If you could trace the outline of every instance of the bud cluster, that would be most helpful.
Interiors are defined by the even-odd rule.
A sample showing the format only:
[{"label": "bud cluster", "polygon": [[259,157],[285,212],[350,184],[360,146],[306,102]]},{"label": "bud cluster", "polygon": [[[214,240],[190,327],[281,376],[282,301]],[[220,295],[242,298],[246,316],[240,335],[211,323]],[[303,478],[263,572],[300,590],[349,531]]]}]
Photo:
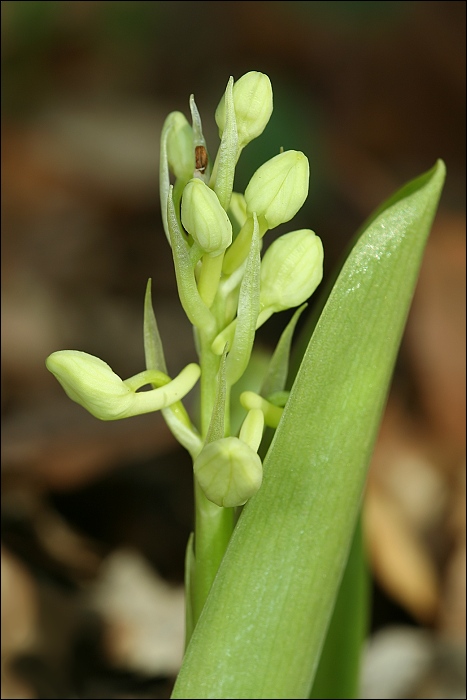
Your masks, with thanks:
[{"label": "bud cluster", "polygon": [[[172,250],[180,301],[194,328],[200,364],[189,364],[173,379],[169,378],[150,298],[150,286],[146,295],[144,327],[146,370],[124,382],[105,362],[87,353],[66,350],[50,354],[46,364],[70,398],[101,420],[113,420],[159,410],[176,437],[193,455],[195,477],[207,499],[224,508],[242,505],[261,487],[262,466],[258,451],[264,426],[277,427],[284,409],[266,400],[275,392],[284,393],[283,380],[264,396],[245,391],[240,402],[248,412],[237,438],[221,426],[228,426],[230,387],[242,377],[250,361],[256,329],[274,313],[303,304],[321,282],[323,269],[323,249],[321,241],[311,229],[296,230],[276,238],[261,258],[262,239],[268,231],[291,220],[304,204],[309,189],[309,164],[306,155],[296,150],[281,151],[256,170],[243,194],[233,191],[236,164],[244,148],[265,130],[273,110],[273,94],[269,77],[254,70],[235,81],[231,77],[215,114],[221,141],[214,161],[210,159],[200,115],[192,94],[190,98],[191,125],[181,111],[169,114],[162,129],[160,156],[160,196],[164,229]],[[201,376],[201,425],[198,433],[180,401],[193,387]],[[289,348],[295,320],[285,331],[288,339],[278,346]],[[288,350],[281,350],[283,367],[288,363]],[[147,391],[138,391],[148,383],[152,388]]]},{"label": "bud cluster", "polygon": [[[322,279],[323,249],[320,239],[309,229],[296,230],[278,237],[260,258],[261,240],[267,231],[291,220],[304,204],[309,189],[309,165],[307,157],[300,151],[290,150],[281,152],[262,165],[253,175],[243,195],[233,191],[234,170],[243,148],[264,131],[272,113],[273,97],[269,77],[253,70],[235,81],[231,78],[215,113],[221,141],[215,161],[199,168],[196,143],[202,143],[207,158],[200,116],[192,95],[191,102],[195,150],[188,154],[190,145],[189,133],[181,119],[172,116],[172,126],[167,139],[168,167],[177,178],[167,206],[179,218],[179,227],[175,226],[175,215],[169,216],[169,236],[174,252],[174,258],[182,303],[195,328],[201,351],[225,358],[225,376],[228,387],[240,378],[249,362],[256,329],[274,313],[300,305],[313,293]],[[248,407],[250,413],[239,438],[224,436],[207,442],[194,462],[195,475],[207,498],[224,507],[243,504],[261,484],[261,462],[256,452],[260,442],[264,423],[277,427],[283,409],[275,407],[259,395]],[[245,437],[251,433],[247,426],[255,425],[255,441],[252,445]],[[182,164],[195,161],[191,179]],[[181,256],[178,250],[186,248],[187,253]],[[256,421],[261,413],[261,429]]]}]

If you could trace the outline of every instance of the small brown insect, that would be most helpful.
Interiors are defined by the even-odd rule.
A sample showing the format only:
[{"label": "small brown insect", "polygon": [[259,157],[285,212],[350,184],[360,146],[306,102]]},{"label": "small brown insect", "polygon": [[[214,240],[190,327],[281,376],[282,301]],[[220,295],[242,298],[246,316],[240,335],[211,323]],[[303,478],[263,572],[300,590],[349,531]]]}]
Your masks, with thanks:
[{"label": "small brown insect", "polygon": [[195,169],[202,173],[205,171],[208,163],[208,156],[205,146],[195,146]]}]

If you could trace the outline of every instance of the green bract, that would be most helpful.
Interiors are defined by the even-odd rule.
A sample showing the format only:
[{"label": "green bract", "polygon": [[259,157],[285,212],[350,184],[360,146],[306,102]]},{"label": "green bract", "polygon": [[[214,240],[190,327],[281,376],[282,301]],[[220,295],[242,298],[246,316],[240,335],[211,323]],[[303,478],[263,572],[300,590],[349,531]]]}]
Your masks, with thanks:
[{"label": "green bract", "polygon": [[231,507],[242,505],[257,492],[261,485],[262,479],[262,465],[261,460],[257,453],[243,441],[235,437],[226,437],[207,444],[196,459],[194,463],[194,473],[207,498],[218,506]]},{"label": "green bract", "polygon": [[181,219],[184,227],[204,252],[208,253],[212,256],[216,256],[223,252],[230,244],[232,240],[232,225],[226,213],[222,207],[215,193],[201,179],[193,178],[187,184],[183,192],[181,210]]}]

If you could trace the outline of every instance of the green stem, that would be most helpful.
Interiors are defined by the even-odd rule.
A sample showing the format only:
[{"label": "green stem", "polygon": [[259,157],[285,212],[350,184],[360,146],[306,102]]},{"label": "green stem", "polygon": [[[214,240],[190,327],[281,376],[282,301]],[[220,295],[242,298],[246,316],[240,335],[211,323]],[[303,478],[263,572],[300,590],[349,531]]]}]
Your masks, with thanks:
[{"label": "green stem", "polygon": [[[199,486],[195,477],[194,489],[195,499],[195,560],[194,579],[192,583],[192,624],[194,629],[201,613],[227,546],[234,527],[234,509],[220,507],[208,500]],[[209,427],[216,395],[217,381],[217,375],[221,358],[211,351],[212,336],[200,331],[201,397],[201,428],[203,441],[205,440]],[[228,426],[228,411],[226,411],[226,425]]]},{"label": "green stem", "polygon": [[209,309],[213,302],[218,288],[221,275],[224,252],[218,255],[213,257],[208,254],[203,256],[200,276],[198,282],[198,289],[201,297]]},{"label": "green stem", "polygon": [[234,509],[220,507],[208,500],[199,486],[195,477],[195,554],[196,560],[195,579],[193,585],[193,609],[192,613],[193,627],[196,625],[227,547],[234,525]]},{"label": "green stem", "polygon": [[201,383],[201,434],[204,441],[208,432],[214,406],[217,388],[217,376],[221,358],[213,353],[211,349],[212,340],[212,336],[201,329],[199,335],[199,355],[201,370],[200,385]]}]

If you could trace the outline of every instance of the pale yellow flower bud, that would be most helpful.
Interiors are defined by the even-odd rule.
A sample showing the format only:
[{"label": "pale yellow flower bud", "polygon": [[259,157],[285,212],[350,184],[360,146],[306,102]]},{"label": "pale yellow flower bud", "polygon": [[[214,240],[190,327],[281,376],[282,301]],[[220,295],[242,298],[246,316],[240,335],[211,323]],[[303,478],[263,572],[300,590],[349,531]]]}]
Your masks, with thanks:
[{"label": "pale yellow flower bud", "polygon": [[187,184],[183,192],[181,210],[181,218],[183,226],[205,253],[215,256],[225,251],[232,241],[232,226],[227,214],[222,207],[214,191],[207,186],[203,181],[197,178],[193,178]]},{"label": "pale yellow flower bud", "polygon": [[323,273],[323,248],[320,238],[312,231],[308,229],[301,229],[284,235],[275,240],[267,250],[261,263],[260,305],[262,309],[268,309],[274,312],[283,310],[298,306],[308,299],[321,281]]},{"label": "pale yellow flower bud", "polygon": [[270,427],[277,428],[283,413],[283,408],[272,404],[272,403],[254,392],[250,391],[244,391],[240,396],[240,402],[243,407],[249,410],[250,414],[257,410],[261,412],[264,418],[264,423]]},{"label": "pale yellow flower bud", "polygon": [[258,491],[262,482],[262,462],[257,453],[243,441],[235,437],[226,437],[207,444],[203,449],[194,462],[194,472],[199,483],[207,498],[219,506],[226,507],[234,507],[242,505]]},{"label": "pale yellow flower bud", "polygon": [[187,180],[193,176],[195,165],[195,152],[194,145],[193,130],[184,115],[180,112],[172,112],[169,116],[171,128],[168,133],[167,142],[167,155],[170,168],[176,177]]},{"label": "pale yellow flower bud", "polygon": [[307,197],[309,184],[309,165],[307,157],[300,151],[289,150],[279,154],[268,161],[257,170],[251,179],[245,191],[245,197],[248,212],[251,216],[255,212],[260,223],[264,221],[267,229],[271,229],[290,220],[300,209]]},{"label": "pale yellow flower bud", "polygon": [[[269,77],[263,73],[255,71],[251,71],[242,76],[233,86],[233,98],[238,136],[238,146],[240,150],[261,134],[269,121],[273,108],[273,97],[271,83]],[[222,138],[225,121],[225,96],[223,96],[217,108],[215,115],[216,122],[219,128],[219,134]]]}]

